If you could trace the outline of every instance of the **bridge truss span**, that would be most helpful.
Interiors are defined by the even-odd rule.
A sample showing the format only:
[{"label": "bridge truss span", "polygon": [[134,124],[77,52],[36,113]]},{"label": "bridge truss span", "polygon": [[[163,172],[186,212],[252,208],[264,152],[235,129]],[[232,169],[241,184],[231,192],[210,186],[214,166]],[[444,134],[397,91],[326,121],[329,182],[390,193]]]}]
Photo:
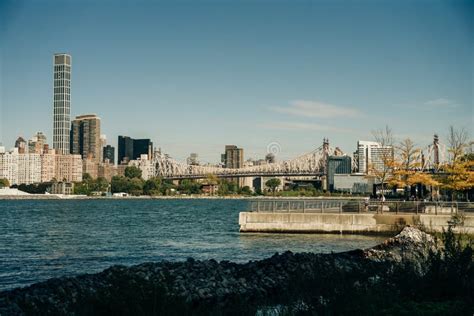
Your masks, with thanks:
[{"label": "bridge truss span", "polygon": [[151,162],[151,174],[156,177],[161,177],[165,179],[194,179],[205,178],[210,175],[214,175],[221,178],[263,176],[319,176],[324,174],[329,148],[324,145],[313,151],[290,160],[240,168],[225,168],[214,166],[204,166],[190,165],[175,160],[167,155],[161,154],[156,154]]}]

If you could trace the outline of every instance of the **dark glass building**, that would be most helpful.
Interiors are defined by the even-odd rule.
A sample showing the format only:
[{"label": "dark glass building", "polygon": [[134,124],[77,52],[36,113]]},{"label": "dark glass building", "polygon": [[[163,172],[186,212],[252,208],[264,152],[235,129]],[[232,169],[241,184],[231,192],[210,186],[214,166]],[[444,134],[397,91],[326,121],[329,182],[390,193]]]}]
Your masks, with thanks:
[{"label": "dark glass building", "polygon": [[133,139],[127,136],[118,136],[118,165],[124,161],[136,160],[143,154],[147,154],[150,160],[152,158],[153,144],[149,139]]},{"label": "dark glass building", "polygon": [[110,163],[114,164],[115,162],[115,149],[113,146],[109,145],[108,145],[104,147],[103,148],[103,160],[104,162],[108,159]]},{"label": "dark glass building", "polygon": [[352,168],[351,157],[347,156],[329,156],[327,164],[327,188],[330,192],[334,191],[334,174],[351,174]]}]

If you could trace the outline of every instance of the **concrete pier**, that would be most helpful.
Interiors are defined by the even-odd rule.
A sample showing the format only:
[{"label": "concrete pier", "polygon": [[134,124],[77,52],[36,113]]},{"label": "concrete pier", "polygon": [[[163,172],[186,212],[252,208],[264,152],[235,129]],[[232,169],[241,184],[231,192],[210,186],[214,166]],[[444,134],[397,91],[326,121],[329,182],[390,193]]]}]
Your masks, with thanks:
[{"label": "concrete pier", "polygon": [[[430,232],[442,232],[443,228],[447,230],[448,222],[452,220],[452,215],[410,214],[349,214],[327,213],[285,213],[241,212],[239,215],[240,232],[290,233],[345,233],[352,234],[356,233],[369,234],[384,234],[398,232],[406,225],[414,225],[425,229]],[[464,219],[464,224],[455,228],[456,231],[470,234],[474,234],[474,216],[466,216]]]}]

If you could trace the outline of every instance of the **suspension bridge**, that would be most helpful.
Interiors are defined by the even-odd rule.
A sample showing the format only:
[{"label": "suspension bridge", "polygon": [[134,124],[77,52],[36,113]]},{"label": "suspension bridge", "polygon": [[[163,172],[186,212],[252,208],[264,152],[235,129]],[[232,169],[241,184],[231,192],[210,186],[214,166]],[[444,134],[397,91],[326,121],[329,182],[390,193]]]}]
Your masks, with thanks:
[{"label": "suspension bridge", "polygon": [[[310,152],[288,160],[251,166],[240,168],[225,168],[218,166],[192,165],[178,161],[165,154],[159,153],[155,153],[153,159],[147,163],[148,175],[172,180],[189,179],[202,179],[212,175],[221,178],[262,177],[320,177],[327,174],[327,163],[329,156],[334,153],[334,149],[329,146],[329,141],[325,138],[322,145]],[[440,144],[436,134],[433,143],[423,148],[417,158],[420,162],[422,171],[427,172],[438,172],[438,167],[444,158],[445,146]]]}]

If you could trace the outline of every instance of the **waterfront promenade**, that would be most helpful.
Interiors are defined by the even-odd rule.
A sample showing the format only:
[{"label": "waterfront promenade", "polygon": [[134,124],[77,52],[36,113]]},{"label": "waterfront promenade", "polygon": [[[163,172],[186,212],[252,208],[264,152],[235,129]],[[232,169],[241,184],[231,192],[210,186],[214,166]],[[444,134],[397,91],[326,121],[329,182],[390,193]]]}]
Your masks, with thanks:
[{"label": "waterfront promenade", "polygon": [[383,234],[393,233],[399,231],[406,225],[417,226],[431,232],[441,232],[450,225],[455,226],[455,231],[474,234],[474,203],[466,202],[433,202],[411,201],[388,201],[384,202],[349,199],[311,199],[285,200],[276,199],[272,200],[257,200],[251,201],[249,211],[239,213],[240,232],[291,233],[342,233]]}]

